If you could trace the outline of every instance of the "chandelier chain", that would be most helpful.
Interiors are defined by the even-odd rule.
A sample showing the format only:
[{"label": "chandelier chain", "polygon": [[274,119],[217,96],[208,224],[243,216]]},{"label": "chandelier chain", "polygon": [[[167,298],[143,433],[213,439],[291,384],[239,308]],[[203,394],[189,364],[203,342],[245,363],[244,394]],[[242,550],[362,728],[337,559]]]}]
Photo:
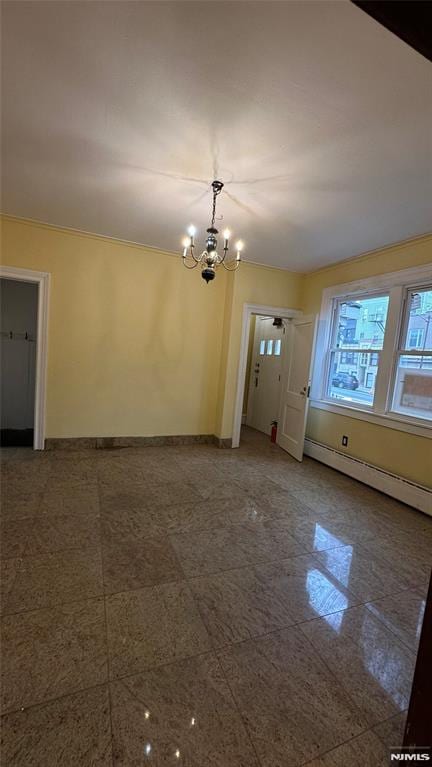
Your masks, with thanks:
[{"label": "chandelier chain", "polygon": [[216,199],[221,190],[222,189],[217,189],[214,185],[213,187],[213,200],[212,215],[212,219],[211,226],[214,227],[216,214]]}]

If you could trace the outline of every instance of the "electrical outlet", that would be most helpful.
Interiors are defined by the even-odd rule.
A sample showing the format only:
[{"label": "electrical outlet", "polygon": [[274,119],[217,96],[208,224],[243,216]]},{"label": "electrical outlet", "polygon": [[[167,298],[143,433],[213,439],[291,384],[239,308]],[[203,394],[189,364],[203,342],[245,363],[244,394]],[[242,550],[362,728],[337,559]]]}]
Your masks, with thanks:
[{"label": "electrical outlet", "polygon": [[347,445],[348,447],[348,436],[344,435],[342,437],[342,446],[346,447]]}]

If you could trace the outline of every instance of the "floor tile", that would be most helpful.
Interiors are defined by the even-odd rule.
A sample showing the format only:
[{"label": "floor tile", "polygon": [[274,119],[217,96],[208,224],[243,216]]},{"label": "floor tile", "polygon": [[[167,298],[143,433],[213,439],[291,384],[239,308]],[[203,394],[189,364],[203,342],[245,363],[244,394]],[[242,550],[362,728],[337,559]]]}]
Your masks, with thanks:
[{"label": "floor tile", "polygon": [[63,697],[48,703],[5,715],[2,719],[2,751],[4,764],[10,767],[22,767],[27,764],[36,767],[102,767],[111,767],[111,737],[108,690],[106,685],[95,688]]},{"label": "floor tile", "polygon": [[201,497],[203,499],[207,501],[217,501],[225,499],[232,501],[245,498],[247,495],[244,489],[238,481],[234,480],[229,480],[221,473],[217,478],[211,479],[206,477],[204,481],[196,476],[191,480],[191,484]]},{"label": "floor tile", "polygon": [[154,509],[163,506],[185,503],[199,503],[203,498],[191,484],[181,480],[174,482],[168,482],[164,484],[150,484],[144,481],[139,484],[127,481],[122,488],[118,483],[110,483],[102,487],[101,502],[107,509],[126,509],[130,507],[137,507]]},{"label": "floor tile", "polygon": [[216,647],[240,641],[304,621],[341,610],[356,602],[338,582],[334,582],[315,558],[309,555],[301,555],[281,562],[233,570],[207,577],[193,578],[189,582],[205,624]]},{"label": "floor tile", "polygon": [[17,573],[20,563],[20,559],[11,558],[0,560],[0,578],[1,600],[1,614],[7,611],[7,605],[10,593],[16,578]]},{"label": "floor tile", "polygon": [[35,519],[25,552],[26,556],[36,556],[65,549],[77,549],[92,548],[100,546],[100,531],[98,518],[84,514],[74,515],[58,515],[39,516]]},{"label": "floor tile", "polygon": [[404,711],[377,725],[373,729],[374,732],[384,744],[388,750],[401,747],[403,743],[407,712]]},{"label": "floor tile", "polygon": [[212,573],[229,569],[235,567],[263,562],[277,561],[290,556],[305,553],[305,549],[294,539],[283,525],[264,520],[257,521],[211,530],[171,535],[170,537],[185,573],[189,576]]},{"label": "floor tile", "polygon": [[124,488],[118,483],[112,484],[108,487],[101,487],[100,494],[100,507],[101,513],[114,518],[118,514],[130,511],[138,511],[141,513],[146,513],[148,505],[148,494],[145,485],[139,485],[128,480]]},{"label": "floor tile", "polygon": [[188,586],[184,583],[157,586],[126,592],[107,597],[106,602],[111,677],[115,678],[131,674],[209,650],[211,646],[207,632],[198,612]]},{"label": "floor tile", "polygon": [[299,523],[316,520],[318,516],[311,509],[286,490],[279,489],[268,493],[262,493],[258,491],[253,496],[259,505],[264,508],[268,517],[276,521],[283,522],[285,521]]},{"label": "floor tile", "polygon": [[50,488],[43,494],[39,511],[40,514],[53,514],[57,516],[75,514],[83,514],[89,516],[95,516],[99,515],[99,498],[97,488],[93,483],[88,485],[81,483],[75,484],[71,483],[70,485],[65,485],[62,489]]},{"label": "floor tile", "polygon": [[356,532],[355,527],[347,522],[343,522],[329,515],[326,517],[321,517],[313,519],[305,519],[296,523],[292,531],[293,535],[304,547],[308,552],[321,551],[342,547],[355,542],[356,538]]},{"label": "floor tile", "polygon": [[[401,743],[413,667],[416,628],[432,562],[432,519],[309,458],[297,462],[257,431],[242,429],[240,450],[220,450],[211,444],[35,452],[29,449],[2,450],[2,569],[4,738],[8,765],[111,765],[111,737],[107,732],[106,683],[111,678],[114,733],[114,765],[185,764],[198,767],[259,767],[294,767],[311,762],[322,767],[363,767],[382,767],[380,742],[386,750]],[[107,649],[107,615],[110,653]]]},{"label": "floor tile", "polygon": [[31,519],[15,519],[10,517],[2,519],[0,527],[0,550],[1,558],[18,557],[22,556],[29,540],[31,532],[34,526],[34,521]]},{"label": "floor tile", "polygon": [[15,521],[19,519],[27,519],[35,517],[39,510],[42,498],[42,494],[35,491],[26,493],[22,492],[11,494],[2,492],[0,507],[1,516],[4,520],[9,519]]},{"label": "floor tile", "polygon": [[102,563],[100,550],[87,549],[82,551],[70,549],[34,557],[25,557],[19,561],[15,580],[9,593],[7,608],[8,613],[35,609],[97,596],[103,594]]},{"label": "floor tile", "polygon": [[58,607],[5,616],[2,622],[2,692],[3,708],[4,712],[16,710],[105,682],[107,678],[107,660],[103,600],[94,599]]},{"label": "floor tile", "polygon": [[405,709],[408,705],[414,668],[415,656],[364,606],[350,608],[343,612],[302,624],[300,628],[360,709],[371,726]]},{"label": "floor tile", "polygon": [[298,627],[292,627],[268,636],[234,645],[217,653],[261,763],[262,767],[297,767],[366,729],[366,724],[360,712],[330,672]]},{"label": "floor tile", "polygon": [[178,481],[155,485],[148,484],[146,489],[147,493],[147,505],[153,508],[174,504],[183,503],[194,503],[202,500],[202,496],[192,484],[180,479]]},{"label": "floor tile", "polygon": [[[423,541],[421,537],[412,535],[405,536],[403,541],[396,535],[392,537],[375,536],[364,541],[364,546],[372,557],[378,558],[387,566],[392,568],[396,567],[402,579],[411,586],[427,587],[431,576],[432,558],[432,546],[429,541]],[[432,519],[427,527],[432,531]]]},{"label": "floor tile", "polygon": [[112,506],[101,501],[101,518],[100,522],[102,539],[104,543],[108,543],[112,540],[117,540],[120,538],[146,538],[148,535],[164,533],[165,529],[159,509],[150,509],[145,506],[130,504],[120,507]]},{"label": "floor tile", "polygon": [[425,599],[417,592],[413,590],[409,590],[385,598],[368,603],[366,607],[388,627],[409,649],[414,650],[417,648],[421,631],[425,606]]},{"label": "floor tile", "polygon": [[354,544],[318,552],[316,556],[329,573],[363,602],[370,601],[388,595],[397,593],[404,589],[408,588],[410,584],[400,574],[398,568],[387,563],[374,556],[362,544]]},{"label": "floor tile", "polygon": [[388,767],[389,763],[389,753],[382,743],[373,732],[368,731],[322,756],[308,763],[306,767]]},{"label": "floor tile", "polygon": [[123,537],[111,538],[103,547],[104,579],[104,587],[105,593],[111,593],[182,580],[184,576],[179,564],[174,550],[167,536],[149,535],[145,537]]},{"label": "floor tile", "polygon": [[213,655],[205,655],[175,663],[112,683],[111,688],[113,734],[113,765],[136,765],[144,763],[146,754],[150,763],[158,765],[183,764],[193,767],[259,767],[243,724],[217,660]]},{"label": "floor tile", "polygon": [[290,491],[296,498],[307,506],[312,510],[320,514],[324,514],[331,513],[335,511],[352,508],[353,500],[339,489],[333,487],[328,483],[316,482],[312,483],[307,480],[291,484]]},{"label": "floor tile", "polygon": [[192,504],[179,504],[161,507],[156,510],[157,518],[166,531],[170,533],[177,533],[204,530],[212,530],[219,527],[223,527],[268,518],[261,506],[253,499],[245,494],[241,496],[237,495],[229,499],[223,498],[217,500],[213,499]]}]

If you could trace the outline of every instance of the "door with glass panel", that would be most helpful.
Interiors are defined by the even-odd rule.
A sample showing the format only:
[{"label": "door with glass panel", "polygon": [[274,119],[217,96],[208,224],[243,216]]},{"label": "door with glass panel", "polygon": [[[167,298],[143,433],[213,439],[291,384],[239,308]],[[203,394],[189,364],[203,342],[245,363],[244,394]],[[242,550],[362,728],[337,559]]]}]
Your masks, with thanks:
[{"label": "door with glass panel", "polygon": [[257,316],[256,319],[249,389],[247,417],[246,424],[265,433],[270,435],[272,421],[277,420],[279,411],[281,366],[282,353],[285,336],[285,324],[283,320],[277,320],[277,324],[273,325],[275,318]]}]

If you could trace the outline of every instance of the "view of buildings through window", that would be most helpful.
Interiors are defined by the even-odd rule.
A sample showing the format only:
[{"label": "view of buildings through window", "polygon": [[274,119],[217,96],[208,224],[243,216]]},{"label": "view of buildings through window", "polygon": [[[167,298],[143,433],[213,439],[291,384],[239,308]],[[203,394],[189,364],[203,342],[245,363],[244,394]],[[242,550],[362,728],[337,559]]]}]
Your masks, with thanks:
[{"label": "view of buildings through window", "polygon": [[[373,405],[376,381],[384,339],[389,301],[389,294],[340,301],[336,303],[330,354],[329,376],[326,393],[330,398],[368,407]],[[407,310],[400,338],[392,409],[410,415],[431,418],[432,414],[432,289],[408,291],[407,300]]]},{"label": "view of buildings through window", "polygon": [[335,399],[349,400],[366,406],[372,404],[380,355],[383,345],[389,298],[388,294],[382,296],[343,301],[338,303],[334,326],[328,387],[330,396]]},{"label": "view of buildings through window", "polygon": [[432,418],[432,289],[410,291],[408,295],[408,305],[409,309],[401,337],[396,374],[393,403],[393,410],[409,415],[415,415],[426,418]]}]

